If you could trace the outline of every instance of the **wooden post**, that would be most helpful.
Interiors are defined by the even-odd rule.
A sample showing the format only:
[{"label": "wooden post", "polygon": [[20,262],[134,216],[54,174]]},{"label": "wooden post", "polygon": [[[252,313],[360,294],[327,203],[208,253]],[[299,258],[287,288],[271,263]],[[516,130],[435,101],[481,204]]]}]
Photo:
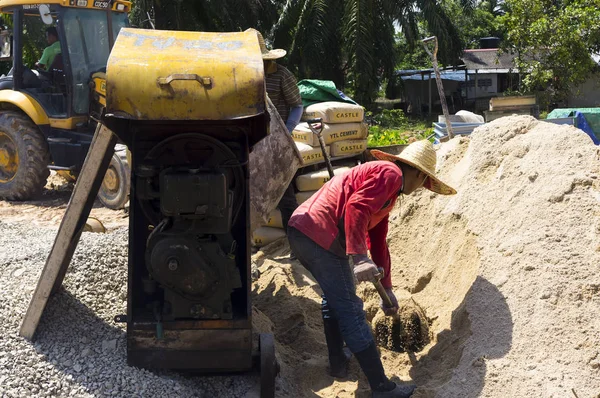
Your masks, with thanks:
[{"label": "wooden post", "polygon": [[102,124],[98,124],[90,147],[82,169],[76,184],[50,253],[43,269],[36,288],[21,326],[20,335],[32,341],[50,295],[60,288],[74,252],[113,154],[117,138],[109,129]]},{"label": "wooden post", "polygon": [[478,81],[478,69],[476,69],[475,72],[474,93],[474,98],[476,102],[477,99]]},{"label": "wooden post", "polygon": [[[448,138],[452,139],[454,136],[452,125],[450,119],[445,97],[443,85],[437,61],[438,42],[436,36],[432,36],[423,40],[422,41],[426,51],[431,57],[432,59],[433,68],[435,72],[437,85],[443,112],[444,116],[446,120],[446,124],[448,132]],[[432,53],[427,44],[430,41],[434,41],[434,49]]]},{"label": "wooden post", "polygon": [[465,68],[465,103],[467,102],[469,98],[468,93],[469,86],[468,81],[468,69]]},{"label": "wooden post", "polygon": [[428,86],[429,104],[429,114],[431,118],[432,112],[432,93],[431,86],[432,78],[431,73],[429,73],[428,77],[429,83],[428,81]]},{"label": "wooden post", "polygon": [[[421,87],[420,89],[421,93],[423,93],[425,89],[424,78],[424,74],[422,71],[421,74],[422,84],[419,86]],[[419,113],[422,115],[422,106],[420,103],[420,108],[421,108]],[[422,99],[422,96],[421,97]]]}]

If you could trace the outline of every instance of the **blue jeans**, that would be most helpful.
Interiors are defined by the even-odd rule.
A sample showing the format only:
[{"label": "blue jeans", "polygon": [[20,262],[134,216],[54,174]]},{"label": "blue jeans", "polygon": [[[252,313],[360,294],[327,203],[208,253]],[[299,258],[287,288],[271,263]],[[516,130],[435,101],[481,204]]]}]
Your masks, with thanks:
[{"label": "blue jeans", "polygon": [[292,251],[305,268],[309,270],[318,282],[338,321],[343,338],[351,352],[356,353],[367,349],[374,341],[372,334],[364,313],[362,300],[357,296],[353,273],[347,257],[341,257],[323,248],[301,232],[292,227],[288,227],[288,237]]},{"label": "blue jeans", "polygon": [[293,213],[297,209],[298,205],[295,195],[294,186],[293,182],[291,182],[280,201],[277,207],[281,212],[282,215],[283,229],[287,231],[288,223]]}]

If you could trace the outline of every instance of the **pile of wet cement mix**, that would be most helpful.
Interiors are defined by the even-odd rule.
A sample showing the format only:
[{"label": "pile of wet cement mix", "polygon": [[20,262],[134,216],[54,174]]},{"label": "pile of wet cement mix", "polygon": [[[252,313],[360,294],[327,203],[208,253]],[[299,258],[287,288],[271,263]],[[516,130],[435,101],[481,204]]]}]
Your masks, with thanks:
[{"label": "pile of wet cement mix", "polygon": [[[600,254],[600,161],[598,149],[584,133],[574,127],[549,124],[527,116],[510,116],[482,125],[469,137],[458,137],[442,145],[437,152],[440,177],[458,190],[458,195],[448,197],[421,190],[400,200],[391,215],[388,242],[392,259],[392,275],[395,293],[400,301],[415,300],[427,321],[429,340],[421,350],[406,350],[406,343],[398,353],[381,346],[381,357],[388,375],[400,381],[412,380],[419,386],[414,397],[569,397],[597,397],[600,392]],[[276,336],[278,357],[282,365],[280,396],[369,397],[368,385],[355,360],[351,361],[349,379],[335,380],[326,374],[327,353],[320,315],[320,290],[313,277],[296,261],[290,261],[288,245],[280,245],[255,264],[254,303]],[[367,319],[376,321],[382,317],[376,291],[365,283],[356,289],[364,300]]]},{"label": "pile of wet cement mix", "polygon": [[386,316],[382,311],[378,311],[376,315],[371,322],[375,340],[378,346],[397,352],[420,352],[430,341],[429,322],[423,309],[412,299],[400,301],[398,313],[392,316]]}]

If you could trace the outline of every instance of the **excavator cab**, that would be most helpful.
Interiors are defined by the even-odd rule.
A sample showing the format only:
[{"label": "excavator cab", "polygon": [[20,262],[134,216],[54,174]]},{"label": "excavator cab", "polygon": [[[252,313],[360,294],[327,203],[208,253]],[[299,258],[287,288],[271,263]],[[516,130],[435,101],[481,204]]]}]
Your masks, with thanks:
[{"label": "excavator cab", "polygon": [[[106,70],[107,61],[114,42],[121,29],[129,25],[127,14],[131,7],[129,1],[53,0],[41,4],[25,0],[0,0],[0,12],[5,13],[6,28],[0,34],[1,60],[12,60],[12,67],[8,73],[0,78],[0,199],[27,200],[36,196],[44,186],[50,169],[75,177],[81,169],[89,148],[96,125],[102,115],[105,104]],[[111,208],[122,208],[128,200],[129,185],[125,146],[118,146],[98,196],[102,203]]]}]

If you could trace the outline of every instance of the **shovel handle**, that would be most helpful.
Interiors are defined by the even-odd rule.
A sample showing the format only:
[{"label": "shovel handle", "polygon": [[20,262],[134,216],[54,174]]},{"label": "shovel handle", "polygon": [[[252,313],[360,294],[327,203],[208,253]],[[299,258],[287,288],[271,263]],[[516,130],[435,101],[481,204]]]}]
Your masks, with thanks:
[{"label": "shovel handle", "polygon": [[[431,57],[437,62],[437,58],[436,60],[438,49],[438,41],[436,36],[432,36],[421,40],[427,53]],[[433,44],[433,48],[434,46],[433,53],[428,46],[428,43],[433,41],[434,45]]]},{"label": "shovel handle", "polygon": [[320,131],[321,130],[323,129],[322,120],[322,118],[313,118],[306,121],[310,128],[315,130],[315,132],[316,134],[316,129],[315,129],[311,125],[320,123],[321,125]]},{"label": "shovel handle", "polygon": [[387,307],[394,307],[394,305],[388,295],[385,289],[382,285],[380,281],[380,279],[384,277],[384,272],[383,268],[378,268],[380,275],[379,279],[377,279],[377,281],[372,282],[378,293],[383,301]]},{"label": "shovel handle", "polygon": [[[326,165],[330,178],[331,180],[334,176],[334,173],[331,162],[330,158],[326,151],[326,147],[323,139],[322,134],[323,127],[322,118],[314,118],[316,119],[311,119],[307,121],[308,126],[313,133],[317,135],[319,143]],[[320,123],[321,125],[319,130],[315,129],[312,125],[314,123]]]},{"label": "shovel handle", "polygon": [[385,289],[382,285],[380,281],[378,280],[377,282],[373,282],[373,284],[381,298],[386,306],[387,307],[394,307],[394,305],[388,295]]}]

